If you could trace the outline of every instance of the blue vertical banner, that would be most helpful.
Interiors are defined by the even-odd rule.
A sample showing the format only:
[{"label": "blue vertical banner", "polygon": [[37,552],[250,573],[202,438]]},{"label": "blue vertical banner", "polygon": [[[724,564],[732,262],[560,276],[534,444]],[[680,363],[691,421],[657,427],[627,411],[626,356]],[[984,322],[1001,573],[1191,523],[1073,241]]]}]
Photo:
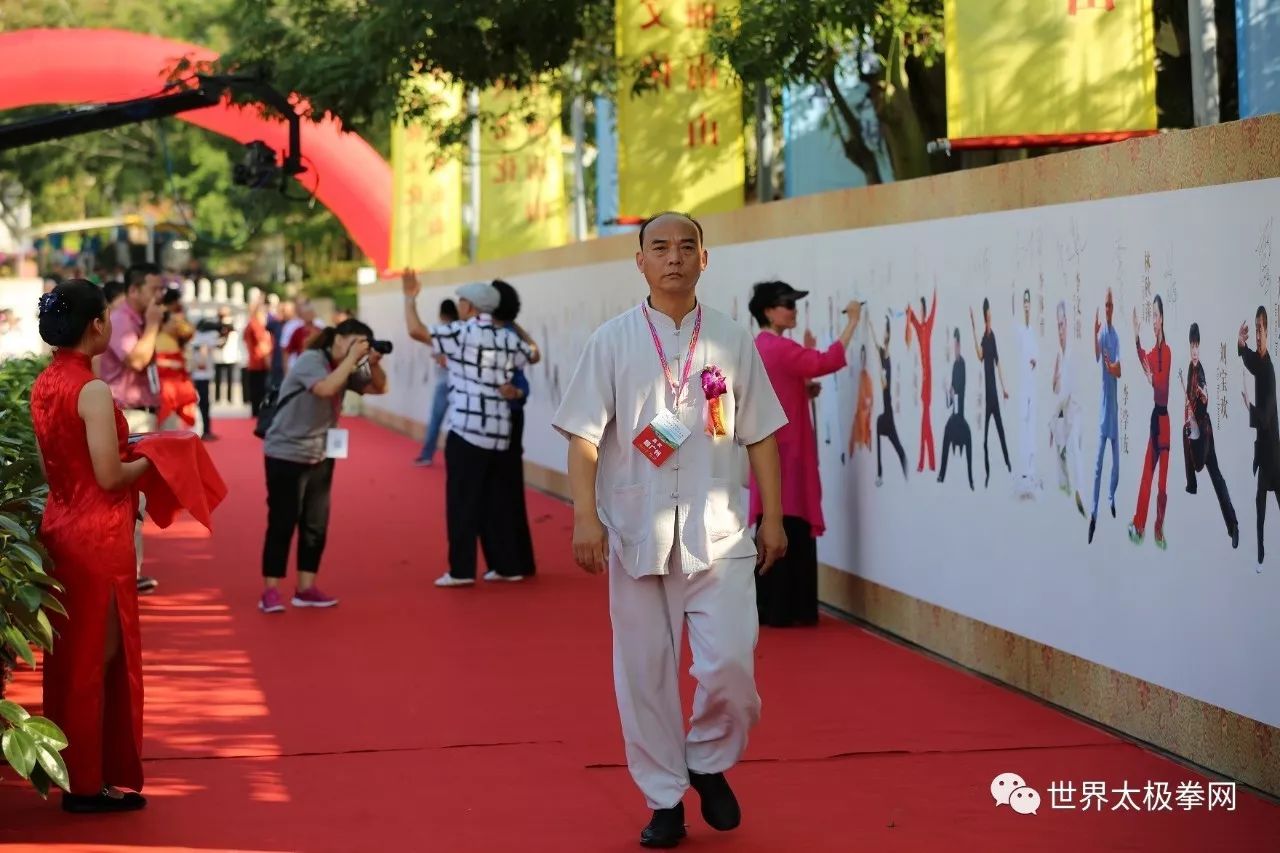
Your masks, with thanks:
[{"label": "blue vertical banner", "polygon": [[1237,47],[1239,106],[1240,118],[1280,112],[1280,0],[1236,0]]},{"label": "blue vertical banner", "polygon": [[597,235],[602,237],[634,230],[632,226],[619,225],[615,223],[619,213],[617,139],[615,109],[611,99],[598,96],[595,100],[595,128],[597,153],[595,163],[597,180],[596,199],[596,221]]},{"label": "blue vertical banner", "polygon": [[[790,197],[863,186],[867,183],[864,173],[846,157],[836,122],[836,112],[826,91],[820,85],[794,85],[783,88],[783,121],[785,184],[785,196]],[[892,165],[873,107],[868,98],[868,90],[853,68],[845,67],[838,74],[838,81],[843,94],[861,120],[863,137],[876,156],[883,182],[893,181]]]}]

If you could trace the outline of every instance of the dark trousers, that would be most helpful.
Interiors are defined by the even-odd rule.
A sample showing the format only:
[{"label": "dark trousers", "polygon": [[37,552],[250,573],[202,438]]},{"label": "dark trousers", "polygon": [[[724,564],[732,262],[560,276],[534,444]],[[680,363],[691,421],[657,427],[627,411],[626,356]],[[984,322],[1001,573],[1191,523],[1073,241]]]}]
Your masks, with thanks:
[{"label": "dark trousers", "polygon": [[990,467],[987,441],[989,434],[991,421],[994,417],[1004,460],[1011,473],[1011,468],[1001,414],[998,403],[994,404],[988,401],[984,422],[984,462],[986,478],[986,484],[989,485]]},{"label": "dark trousers", "polygon": [[220,403],[224,401],[230,402],[232,398],[231,392],[236,364],[215,364],[215,400]]},{"label": "dark trousers", "polygon": [[266,391],[269,373],[265,371],[247,371],[243,372],[245,398],[249,402],[252,414],[255,418],[260,410]]},{"label": "dark trousers", "polygon": [[944,482],[949,454],[953,446],[964,453],[968,467],[968,478],[971,491],[974,487],[972,467],[972,450],[971,431],[963,416],[954,413],[948,420],[944,430],[942,461],[938,481]]},{"label": "dark trousers", "polygon": [[266,457],[266,471],[268,519],[263,555],[262,572],[264,577],[283,578],[286,574],[289,552],[294,532],[298,530],[297,571],[317,572],[326,543],[334,460],[328,459],[316,464],[305,464]]},{"label": "dark trousers", "polygon": [[211,395],[210,380],[204,379],[192,381],[198,393],[198,404],[202,419],[202,436],[211,435]]},{"label": "dark trousers", "polygon": [[[531,555],[523,554],[515,532],[517,525],[508,505],[511,499],[508,487],[502,480],[510,478],[511,462],[508,452],[479,448],[450,431],[445,446],[446,469],[447,525],[449,541],[449,573],[457,579],[474,579],[476,575],[476,541],[478,537],[488,568],[502,576],[517,576],[532,572]],[[523,513],[519,516],[528,527]]]},{"label": "dark trousers", "polygon": [[882,467],[881,440],[887,438],[898,455],[905,477],[907,469],[905,452],[896,430],[896,425],[891,412],[885,411],[878,416],[876,423],[877,467],[878,478],[883,476]]},{"label": "dark trousers", "polygon": [[809,523],[800,517],[784,516],[783,525],[787,540],[787,554],[766,573],[756,577],[758,624],[773,627],[785,627],[816,624],[818,619],[817,558],[816,543]]},{"label": "dark trousers", "polygon": [[1280,505],[1280,482],[1274,481],[1261,471],[1258,476],[1256,499],[1257,538],[1258,562],[1261,566],[1264,558],[1264,535],[1266,504],[1268,494],[1274,494],[1278,505]]},{"label": "dark trousers", "polygon": [[504,460],[498,483],[501,495],[498,505],[503,516],[511,526],[508,533],[513,554],[512,574],[520,574],[528,577],[536,574],[536,567],[531,532],[528,520],[525,485],[523,473],[523,450],[524,410],[520,406],[511,410],[511,443]]},{"label": "dark trousers", "polygon": [[1184,456],[1187,479],[1187,491],[1193,494],[1197,493],[1197,483],[1196,472],[1207,467],[1220,506],[1221,512],[1229,534],[1235,532],[1238,522],[1224,478],[1221,473],[1212,434],[1202,430],[1200,439],[1192,440],[1184,435]]}]

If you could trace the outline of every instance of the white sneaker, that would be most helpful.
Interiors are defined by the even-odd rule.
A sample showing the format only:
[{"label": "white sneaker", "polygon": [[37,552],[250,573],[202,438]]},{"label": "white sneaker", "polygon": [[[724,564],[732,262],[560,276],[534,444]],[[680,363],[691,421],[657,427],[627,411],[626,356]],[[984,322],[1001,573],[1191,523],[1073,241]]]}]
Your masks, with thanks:
[{"label": "white sneaker", "polygon": [[489,570],[483,577],[484,580],[488,582],[500,581],[511,582],[518,582],[524,580],[524,576],[503,576],[492,570]]},{"label": "white sneaker", "polygon": [[447,572],[434,582],[434,585],[438,587],[446,587],[469,586],[475,583],[474,579],[469,578],[465,579],[458,579]]}]

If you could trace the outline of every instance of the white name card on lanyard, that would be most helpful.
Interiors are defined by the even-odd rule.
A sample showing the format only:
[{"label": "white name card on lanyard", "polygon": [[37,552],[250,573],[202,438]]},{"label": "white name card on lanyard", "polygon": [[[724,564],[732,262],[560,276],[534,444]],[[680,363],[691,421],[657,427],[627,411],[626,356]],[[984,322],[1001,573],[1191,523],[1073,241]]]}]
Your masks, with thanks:
[{"label": "white name card on lanyard", "polygon": [[333,459],[348,459],[349,447],[349,430],[338,428],[332,428],[327,431],[326,438],[326,458]]}]

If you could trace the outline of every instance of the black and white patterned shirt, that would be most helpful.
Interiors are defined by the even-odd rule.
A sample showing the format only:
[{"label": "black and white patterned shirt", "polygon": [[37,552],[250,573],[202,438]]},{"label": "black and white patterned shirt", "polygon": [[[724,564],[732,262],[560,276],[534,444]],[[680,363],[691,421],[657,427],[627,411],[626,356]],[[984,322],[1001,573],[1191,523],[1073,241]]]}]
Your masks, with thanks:
[{"label": "black and white patterned shirt", "polygon": [[490,316],[485,314],[473,319],[429,327],[437,350],[446,356],[449,375],[449,428],[470,444],[489,450],[505,451],[509,448],[511,431],[510,406],[498,390],[510,382],[514,371],[526,365],[532,356],[532,348],[511,329],[495,327]]}]

